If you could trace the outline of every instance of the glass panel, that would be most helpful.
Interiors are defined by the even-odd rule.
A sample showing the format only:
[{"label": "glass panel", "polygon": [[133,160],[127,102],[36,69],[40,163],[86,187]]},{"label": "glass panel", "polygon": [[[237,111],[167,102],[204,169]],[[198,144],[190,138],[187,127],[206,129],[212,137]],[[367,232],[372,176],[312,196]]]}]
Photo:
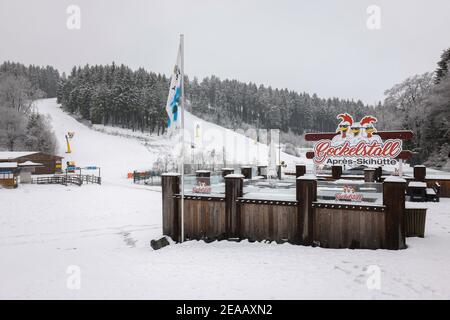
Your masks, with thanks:
[{"label": "glass panel", "polygon": [[318,201],[326,201],[346,203],[371,204],[383,204],[382,191],[382,183],[368,183],[361,180],[349,180],[341,179],[334,181],[318,181],[317,196]]},{"label": "glass panel", "polygon": [[202,177],[198,177],[194,175],[184,175],[184,191],[185,195],[190,195],[199,196],[204,195],[221,196],[225,196],[225,184],[224,179],[220,176]]},{"label": "glass panel", "polygon": [[295,180],[288,179],[284,180],[272,179],[261,179],[259,180],[250,180],[245,182],[244,187],[244,193],[243,197],[249,199],[267,200],[284,201],[296,201],[296,184]]}]

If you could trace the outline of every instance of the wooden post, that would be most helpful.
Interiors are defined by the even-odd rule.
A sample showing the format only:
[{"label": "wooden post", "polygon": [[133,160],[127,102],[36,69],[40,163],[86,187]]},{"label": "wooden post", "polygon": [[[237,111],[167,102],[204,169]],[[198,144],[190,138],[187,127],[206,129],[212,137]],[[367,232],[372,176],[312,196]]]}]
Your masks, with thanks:
[{"label": "wooden post", "polygon": [[405,211],[405,198],[406,180],[398,177],[389,177],[384,180],[383,187],[383,203],[385,207],[385,248],[397,250],[406,248],[404,219]]},{"label": "wooden post", "polygon": [[425,182],[426,172],[426,167],[422,165],[416,165],[418,166],[414,166],[413,171],[414,169],[414,180],[419,181]]},{"label": "wooden post", "polygon": [[198,186],[200,183],[204,183],[209,186],[210,185],[210,181],[211,171],[205,170],[197,170],[196,173],[196,181]]},{"label": "wooden post", "polygon": [[382,181],[382,167],[377,167],[375,170],[375,181],[380,182]]},{"label": "wooden post", "polygon": [[367,182],[375,182],[375,169],[373,168],[367,168],[365,169],[364,170],[364,181]]},{"label": "wooden post", "polygon": [[241,167],[241,173],[244,177],[246,179],[252,179],[252,167],[250,166],[245,166]]},{"label": "wooden post", "polygon": [[171,237],[175,241],[179,242],[181,239],[181,233],[180,235],[181,228],[180,223],[179,202],[177,198],[176,200],[173,196],[180,193],[180,174],[176,173],[165,173],[161,175],[162,193],[162,206],[163,234]]},{"label": "wooden post", "polygon": [[299,244],[307,245],[311,245],[313,240],[313,212],[312,203],[317,200],[317,180],[316,176],[312,175],[303,175],[305,176],[298,177],[296,181],[296,199],[299,203],[298,207],[298,219],[297,223],[299,232],[298,241]]},{"label": "wooden post", "polygon": [[234,172],[234,168],[223,168],[221,169],[222,173],[222,177],[224,177],[229,174],[233,174]]},{"label": "wooden post", "polygon": [[306,165],[302,164],[297,164],[296,167],[296,178],[301,177],[299,176],[304,176],[306,173]]},{"label": "wooden post", "polygon": [[239,205],[237,201],[238,198],[243,196],[243,182],[244,176],[241,174],[230,174],[225,177],[225,199],[226,221],[226,234],[227,238],[232,238],[239,237],[240,231],[240,218]]},{"label": "wooden post", "polygon": [[342,166],[332,166],[332,178],[335,180],[337,180],[341,178],[342,174]]}]

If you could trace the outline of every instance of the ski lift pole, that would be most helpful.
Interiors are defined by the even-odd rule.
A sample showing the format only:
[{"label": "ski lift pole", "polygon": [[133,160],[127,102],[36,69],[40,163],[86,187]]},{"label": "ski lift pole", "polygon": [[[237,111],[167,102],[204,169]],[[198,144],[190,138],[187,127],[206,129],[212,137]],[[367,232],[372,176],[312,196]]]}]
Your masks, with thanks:
[{"label": "ski lift pole", "polygon": [[70,142],[69,144],[69,139],[68,135],[65,135],[67,147],[67,149],[66,153],[71,153]]}]

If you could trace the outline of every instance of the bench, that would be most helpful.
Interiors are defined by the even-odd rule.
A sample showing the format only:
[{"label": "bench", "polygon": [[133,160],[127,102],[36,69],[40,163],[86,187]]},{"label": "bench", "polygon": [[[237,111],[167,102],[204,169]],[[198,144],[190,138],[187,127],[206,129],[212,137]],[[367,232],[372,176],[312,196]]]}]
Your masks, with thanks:
[{"label": "bench", "polygon": [[426,189],[427,187],[426,182],[412,181],[408,183],[407,192],[410,197],[410,201],[427,201]]},{"label": "bench", "polygon": [[439,202],[440,192],[440,185],[438,182],[434,182],[431,186],[431,188],[426,188],[426,195],[427,201]]}]

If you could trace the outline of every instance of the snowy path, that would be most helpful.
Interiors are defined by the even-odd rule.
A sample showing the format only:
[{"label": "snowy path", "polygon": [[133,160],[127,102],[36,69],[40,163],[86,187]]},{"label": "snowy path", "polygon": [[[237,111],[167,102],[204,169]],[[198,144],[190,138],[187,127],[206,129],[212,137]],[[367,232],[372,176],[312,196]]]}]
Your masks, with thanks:
[{"label": "snowy path", "polygon": [[[218,299],[222,298],[249,299],[351,298],[366,299],[405,299],[423,298],[450,299],[450,249],[450,199],[441,199],[441,203],[425,203],[428,209],[425,239],[407,238],[408,249],[399,251],[375,250],[337,250],[274,244],[223,241],[210,243],[191,241],[154,251],[149,246],[150,240],[161,236],[161,193],[144,186],[133,186],[123,175],[129,169],[151,160],[156,155],[135,140],[108,135],[91,130],[62,112],[52,100],[44,100],[38,107],[41,112],[50,113],[59,139],[63,138],[66,131],[75,130],[72,155],[80,165],[101,165],[106,182],[100,186],[21,185],[17,190],[0,190],[0,298],[110,299],[115,298],[158,299]],[[381,269],[381,288],[372,290],[367,287],[368,269],[373,264]],[[66,270],[73,265],[80,267],[81,289],[71,289],[66,285],[70,277]]]}]

